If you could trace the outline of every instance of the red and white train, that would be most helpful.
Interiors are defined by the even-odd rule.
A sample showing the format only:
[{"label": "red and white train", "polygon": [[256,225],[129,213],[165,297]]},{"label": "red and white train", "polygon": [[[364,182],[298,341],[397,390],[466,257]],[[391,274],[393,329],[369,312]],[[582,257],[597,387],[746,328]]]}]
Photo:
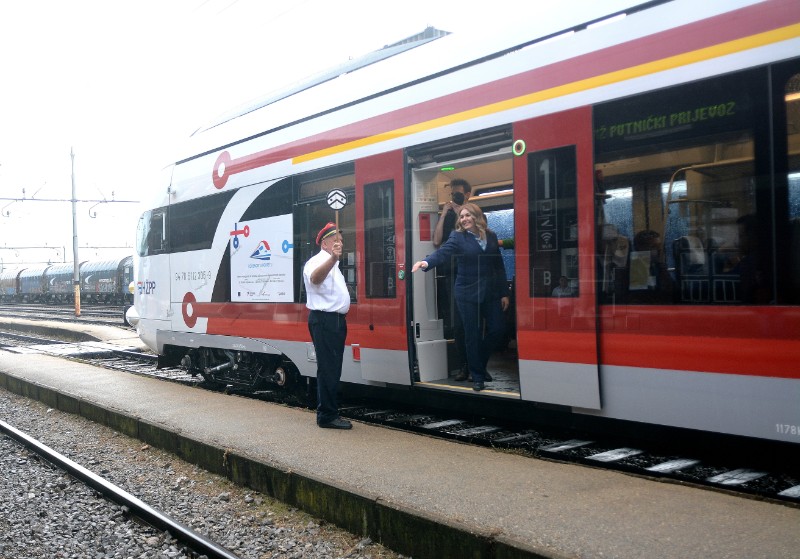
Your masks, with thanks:
[{"label": "red and white train", "polygon": [[[429,29],[409,41],[391,45],[290,90],[236,111],[197,131],[164,176],[156,201],[140,218],[135,266],[137,327],[140,337],[163,358],[215,380],[246,385],[314,378],[316,366],[308,329],[301,267],[316,249],[315,232],[334,217],[328,194],[341,190],[348,202],[338,213],[346,248],[341,264],[352,295],[342,382],[472,403],[480,400],[517,417],[527,409],[552,408],[575,414],[800,444],[800,3],[795,0],[681,0],[646,2],[608,0],[582,13],[562,12],[489,37],[461,37]],[[435,274],[409,274],[411,264],[433,251],[432,234],[452,178],[464,178],[473,185],[472,194],[505,244],[504,256],[514,296],[507,343],[489,365],[495,380],[479,395],[454,379],[449,306],[438,300]],[[566,288],[553,293],[563,275]]]}]

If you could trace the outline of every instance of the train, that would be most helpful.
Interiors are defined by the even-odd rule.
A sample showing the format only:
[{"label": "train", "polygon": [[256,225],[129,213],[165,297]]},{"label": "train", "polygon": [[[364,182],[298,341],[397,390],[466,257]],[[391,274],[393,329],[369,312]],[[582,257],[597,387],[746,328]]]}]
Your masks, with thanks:
[{"label": "train", "polygon": [[[524,419],[547,411],[575,424],[590,420],[742,438],[800,449],[800,4],[796,0],[610,1],[577,12],[566,5],[539,20],[467,37],[433,28],[226,114],[198,129],[166,168],[137,227],[133,318],[139,337],[159,355],[159,364],[180,366],[211,381],[243,388],[313,386],[317,362],[308,329],[302,266],[316,251],[315,236],[324,224],[337,219],[346,247],[340,265],[351,295],[342,387],[463,409],[488,409],[505,419]],[[434,251],[432,235],[455,177],[471,183],[471,195],[500,239],[512,296],[507,338],[489,362],[492,381],[479,394],[454,379],[453,314],[438,298],[441,279],[434,273],[410,274],[412,264]]]},{"label": "train", "polygon": [[[0,303],[39,303],[62,304],[74,302],[74,263],[51,264],[0,272]],[[121,258],[83,261],[79,263],[80,295],[81,301],[92,304],[121,305],[131,306],[133,302],[131,287],[133,280],[133,256],[129,255]]]}]

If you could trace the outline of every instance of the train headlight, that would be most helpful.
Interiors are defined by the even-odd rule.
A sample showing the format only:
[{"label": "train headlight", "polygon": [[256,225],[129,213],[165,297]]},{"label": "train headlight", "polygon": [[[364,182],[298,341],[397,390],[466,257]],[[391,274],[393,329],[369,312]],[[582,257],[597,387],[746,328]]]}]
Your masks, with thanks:
[{"label": "train headlight", "polygon": [[123,321],[125,325],[135,328],[138,326],[139,320],[139,315],[134,306],[130,306],[124,311],[123,316]]},{"label": "train headlight", "polygon": [[133,281],[132,280],[129,284],[128,289],[129,293],[133,295],[135,291],[135,282]]}]

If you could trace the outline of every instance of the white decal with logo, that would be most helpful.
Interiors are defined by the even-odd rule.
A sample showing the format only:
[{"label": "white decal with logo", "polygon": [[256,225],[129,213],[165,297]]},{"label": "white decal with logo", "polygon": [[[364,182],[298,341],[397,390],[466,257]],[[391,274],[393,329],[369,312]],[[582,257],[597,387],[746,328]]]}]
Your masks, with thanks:
[{"label": "white decal with logo", "polygon": [[291,214],[283,215],[232,224],[230,245],[231,259],[231,302],[292,302],[294,281],[293,274],[293,223]]}]

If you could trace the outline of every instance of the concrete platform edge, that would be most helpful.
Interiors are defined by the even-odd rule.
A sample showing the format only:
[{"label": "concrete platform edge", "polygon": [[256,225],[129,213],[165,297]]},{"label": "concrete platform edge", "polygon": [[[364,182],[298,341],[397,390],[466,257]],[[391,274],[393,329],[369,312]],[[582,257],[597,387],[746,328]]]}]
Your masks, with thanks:
[{"label": "concrete platform edge", "polygon": [[[43,335],[59,336],[74,342],[95,341],[102,341],[100,338],[88,332],[72,330],[56,325],[48,324],[34,324],[21,320],[17,320],[6,318],[0,318],[0,327],[5,328],[10,328],[25,333],[29,333]],[[88,327],[92,327],[91,322]]]},{"label": "concrete platform edge", "polygon": [[39,401],[55,409],[83,417],[177,456],[208,471],[225,477],[237,484],[268,495],[356,534],[367,536],[400,553],[419,559],[447,557],[513,559],[563,559],[563,555],[531,547],[498,534],[473,532],[450,522],[446,518],[436,517],[383,500],[379,497],[362,495],[327,481],[281,469],[193,439],[142,419],[62,393],[52,388],[28,381],[0,371],[0,387],[29,399]]}]

